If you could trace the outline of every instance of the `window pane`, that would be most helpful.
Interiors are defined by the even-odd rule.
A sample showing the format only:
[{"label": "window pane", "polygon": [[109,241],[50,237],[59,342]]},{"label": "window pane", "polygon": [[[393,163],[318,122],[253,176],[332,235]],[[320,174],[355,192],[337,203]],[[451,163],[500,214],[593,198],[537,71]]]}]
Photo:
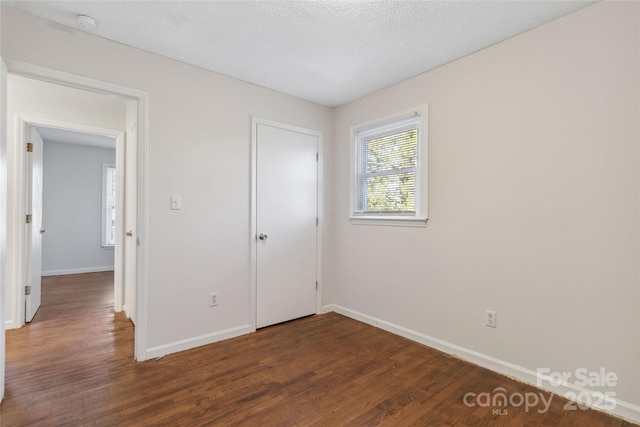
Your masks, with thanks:
[{"label": "window pane", "polygon": [[405,125],[389,130],[382,130],[376,134],[375,130],[367,132],[366,136],[362,137],[359,147],[360,165],[357,207],[360,212],[392,214],[415,214],[416,184],[418,148],[418,132],[415,124]]},{"label": "window pane", "polygon": [[398,212],[415,212],[415,172],[408,172],[406,173],[379,176],[367,177],[365,186],[366,190],[366,203],[365,210],[371,212],[391,213]]},{"label": "window pane", "polygon": [[[353,139],[351,163],[353,171],[351,185],[351,217],[356,224],[393,225],[416,224],[426,219],[427,210],[426,200],[427,183],[426,158],[427,141],[426,122],[427,106],[423,105],[415,110],[397,114],[395,119],[390,117],[356,126],[350,128]],[[365,220],[358,223],[358,219]]]},{"label": "window pane", "polygon": [[401,132],[369,140],[365,151],[366,155],[365,172],[373,172],[397,169],[402,169],[415,167],[417,163],[417,129],[412,129]]}]

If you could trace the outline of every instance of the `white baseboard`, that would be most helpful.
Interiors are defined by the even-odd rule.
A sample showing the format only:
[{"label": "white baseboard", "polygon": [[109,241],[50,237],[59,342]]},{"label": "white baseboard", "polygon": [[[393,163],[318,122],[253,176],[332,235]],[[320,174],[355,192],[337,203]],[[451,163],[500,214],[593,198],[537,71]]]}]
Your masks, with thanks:
[{"label": "white baseboard", "polygon": [[89,273],[110,271],[114,271],[114,266],[106,266],[104,267],[92,267],[80,268],[68,269],[54,270],[42,271],[42,276],[48,276],[67,275]]},{"label": "white baseboard", "polygon": [[252,332],[250,325],[244,325],[232,328],[186,339],[158,346],[147,348],[145,360],[161,357],[165,355],[191,349],[205,345],[211,344],[223,340],[243,335]]},{"label": "white baseboard", "polygon": [[[409,329],[335,304],[322,306],[322,313],[334,312],[395,334],[462,359],[507,376],[564,397],[569,393],[576,395],[580,393],[586,393],[592,396],[592,401],[599,401],[599,392],[591,390],[569,383],[556,386],[548,381],[544,381],[540,384],[540,378],[535,371],[483,354],[474,351]],[[592,405],[593,408],[636,423],[640,422],[640,406],[615,398],[616,406],[612,409],[605,408],[600,405]]]},{"label": "white baseboard", "polygon": [[13,329],[17,328],[15,324],[14,320],[5,320],[5,330]]},{"label": "white baseboard", "polygon": [[126,316],[132,323],[134,326],[135,328],[136,322],[133,316],[131,316],[131,312],[129,310],[129,306],[128,308],[127,304],[123,304],[122,307],[122,311]]}]

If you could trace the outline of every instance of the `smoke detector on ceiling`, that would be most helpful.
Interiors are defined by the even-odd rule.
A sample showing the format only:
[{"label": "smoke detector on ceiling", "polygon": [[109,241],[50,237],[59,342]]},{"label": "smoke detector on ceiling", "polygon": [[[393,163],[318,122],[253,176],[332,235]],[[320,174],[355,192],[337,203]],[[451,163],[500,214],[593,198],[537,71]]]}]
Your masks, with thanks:
[{"label": "smoke detector on ceiling", "polygon": [[78,15],[77,18],[77,23],[78,27],[86,31],[94,31],[97,27],[96,21],[92,18],[88,16],[84,15]]}]

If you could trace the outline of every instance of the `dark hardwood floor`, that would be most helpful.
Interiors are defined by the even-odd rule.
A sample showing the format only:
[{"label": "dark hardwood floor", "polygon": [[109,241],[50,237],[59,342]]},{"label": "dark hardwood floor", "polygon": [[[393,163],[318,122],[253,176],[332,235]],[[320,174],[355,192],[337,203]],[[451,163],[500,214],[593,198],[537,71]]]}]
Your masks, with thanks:
[{"label": "dark hardwood floor", "polygon": [[[466,393],[491,392],[502,386],[508,393],[542,393],[536,389],[410,341],[333,313],[305,318],[211,345],[145,362],[133,361],[133,325],[122,315],[113,313],[112,276],[109,272],[80,275],[49,277],[43,279],[43,305],[32,323],[23,329],[7,331],[6,396],[0,408],[0,426],[202,426],[206,425],[281,426],[364,426],[387,425],[443,426],[462,425],[488,426],[623,426],[631,424],[592,410],[563,411],[565,400],[553,396],[550,409],[542,414],[542,403],[535,408],[466,406],[462,401]],[[508,414],[500,415],[491,410],[506,410]]]}]

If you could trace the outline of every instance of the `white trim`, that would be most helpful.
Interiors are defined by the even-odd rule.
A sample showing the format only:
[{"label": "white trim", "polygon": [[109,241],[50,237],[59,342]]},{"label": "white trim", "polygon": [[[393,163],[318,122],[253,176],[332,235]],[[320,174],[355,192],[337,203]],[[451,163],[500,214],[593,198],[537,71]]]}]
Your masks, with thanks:
[{"label": "white trim", "polygon": [[135,323],[129,314],[129,306],[128,308],[127,304],[122,304],[122,310],[121,310],[127,317],[127,319],[131,320],[131,323],[133,323],[134,328],[136,324]]},{"label": "white trim", "polygon": [[139,91],[137,98],[138,107],[137,138],[137,217],[138,239],[136,297],[136,320],[134,349],[136,360],[140,361],[146,360],[147,348],[148,296],[149,232],[149,206],[148,197],[149,169],[148,132],[149,126],[148,107],[148,93]]},{"label": "white trim", "polygon": [[257,123],[256,118],[252,116],[251,121],[251,171],[250,190],[251,194],[250,201],[250,235],[249,237],[250,247],[250,324],[251,332],[255,332],[257,328],[257,245],[256,241],[257,231],[257,131],[256,133]]},{"label": "white trim", "polygon": [[257,230],[257,125],[261,124],[316,137],[318,158],[317,167],[317,199],[316,203],[317,209],[318,225],[316,229],[316,280],[318,284],[316,295],[316,314],[321,314],[322,288],[321,276],[322,266],[322,243],[323,217],[322,212],[323,206],[322,202],[323,198],[322,172],[323,160],[323,137],[322,132],[310,129],[252,116],[251,121],[251,200],[250,214],[251,216],[250,239],[251,298],[250,309],[250,322],[251,332],[255,332],[257,323]]},{"label": "white trim", "polygon": [[[429,216],[428,196],[429,184],[428,179],[429,171],[428,144],[429,146],[428,104],[423,104],[410,109],[359,124],[350,126],[349,143],[350,147],[349,194],[349,208],[348,217],[353,225],[401,226],[416,227],[426,227],[426,222]],[[382,215],[367,214],[360,216],[354,214],[357,212],[355,199],[357,182],[355,178],[358,168],[357,146],[359,133],[365,133],[375,128],[384,128],[399,122],[406,121],[414,117],[420,117],[417,124],[418,136],[418,163],[416,178],[415,215],[386,217]]]},{"label": "white trim", "polygon": [[149,348],[146,352],[145,359],[158,358],[165,355],[191,349],[247,334],[252,331],[251,325],[244,325],[235,327],[178,341]]},{"label": "white trim", "polygon": [[147,306],[148,284],[148,144],[148,102],[149,94],[144,91],[86,77],[34,65],[5,58],[9,73],[21,75],[66,86],[133,99],[137,101],[138,107],[138,133],[137,180],[138,190],[137,194],[138,238],[139,242],[137,262],[136,307],[137,319],[135,331],[134,350],[134,357],[138,360],[147,360]]},{"label": "white trim", "polygon": [[[13,199],[8,203],[7,212],[7,229],[13,231],[8,233],[7,240],[7,250],[13,254],[16,261],[7,265],[7,286],[5,295],[11,292],[13,296],[13,318],[4,320],[12,320],[14,327],[22,327],[25,323],[25,307],[24,292],[20,291],[24,280],[24,272],[26,267],[25,252],[25,238],[22,220],[26,213],[26,194],[25,190],[27,169],[26,164],[26,151],[22,149],[15,149],[15,158],[7,158],[7,167],[10,162],[14,161],[13,175],[8,178],[8,183],[12,182],[15,187],[22,191],[13,191]],[[21,144],[25,141],[26,129],[26,124],[20,122],[20,117],[15,117],[15,143]],[[13,211],[14,224],[8,224]]]},{"label": "white trim", "polygon": [[122,303],[123,299],[123,285],[124,265],[123,258],[124,232],[122,226],[125,214],[124,207],[124,178],[122,172],[117,172],[125,170],[125,151],[126,131],[122,135],[116,138],[116,159],[115,163],[116,169],[116,236],[114,250],[114,312],[121,312],[123,309]]},{"label": "white trim", "polygon": [[137,99],[140,97],[148,97],[148,93],[141,90],[83,76],[52,69],[28,63],[22,61],[5,58],[9,73],[46,82],[72,87],[97,93],[120,96]]},{"label": "white trim", "polygon": [[7,322],[3,321],[6,315],[6,301],[5,296],[7,272],[6,258],[7,240],[7,178],[7,130],[7,68],[3,59],[0,55],[0,403],[5,395],[5,330]]},{"label": "white trim", "polygon": [[115,139],[124,137],[124,130],[105,128],[52,119],[27,115],[18,115],[18,123],[25,123],[29,125],[59,129],[103,136],[113,138]]},{"label": "white trim", "polygon": [[316,302],[316,314],[320,314],[322,311],[322,291],[323,287],[322,264],[322,257],[324,221],[323,211],[324,207],[323,201],[324,187],[323,182],[324,176],[323,172],[324,162],[323,150],[324,150],[323,136],[322,132],[317,131],[317,151],[318,155],[317,166],[317,214],[318,224],[316,230],[316,279],[317,283]]},{"label": "white trim", "polygon": [[[535,371],[447,342],[369,315],[335,304],[330,304],[322,307],[322,313],[334,312],[362,322],[443,352],[452,355],[490,370],[507,376],[563,397],[568,393],[579,393],[584,392],[593,396],[595,401],[598,401],[598,392],[568,383],[555,386],[548,381],[544,381],[544,387],[538,384],[540,378]],[[636,423],[640,422],[640,406],[616,399],[616,407],[610,411],[598,406],[593,406],[593,408],[631,421]]]},{"label": "white trim", "polygon": [[352,217],[349,219],[352,225],[371,225],[392,226],[415,227],[425,228],[428,220],[424,218],[406,217],[408,218],[398,217]]},{"label": "white trim", "polygon": [[104,266],[102,267],[90,267],[78,268],[66,269],[54,270],[42,271],[42,276],[51,276],[68,275],[90,273],[101,272],[114,271],[114,266]]}]

